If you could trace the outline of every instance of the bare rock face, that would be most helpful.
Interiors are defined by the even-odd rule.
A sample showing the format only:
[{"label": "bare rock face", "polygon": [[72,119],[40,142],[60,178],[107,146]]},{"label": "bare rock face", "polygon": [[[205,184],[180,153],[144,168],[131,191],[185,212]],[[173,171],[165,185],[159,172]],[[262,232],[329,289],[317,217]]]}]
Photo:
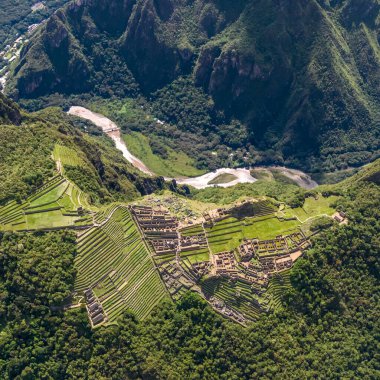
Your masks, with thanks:
[{"label": "bare rock face", "polygon": [[270,73],[263,70],[254,60],[247,57],[234,50],[230,50],[220,54],[214,61],[212,64],[212,69],[208,86],[208,92],[216,97],[218,93],[227,91],[230,93],[232,100],[236,100],[244,93],[247,88],[251,88],[255,81],[263,81],[269,78]]}]

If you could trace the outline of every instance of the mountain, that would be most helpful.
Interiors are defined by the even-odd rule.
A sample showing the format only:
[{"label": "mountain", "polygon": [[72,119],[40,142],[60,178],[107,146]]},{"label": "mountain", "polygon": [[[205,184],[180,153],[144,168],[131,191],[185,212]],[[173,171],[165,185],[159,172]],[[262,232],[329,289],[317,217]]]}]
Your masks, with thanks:
[{"label": "mountain", "polygon": [[[56,12],[24,48],[10,82],[14,97],[33,98],[57,92],[67,94],[91,92],[102,96],[133,97],[143,95],[152,101],[158,115],[181,129],[188,121],[181,111],[187,107],[189,100],[184,94],[193,94],[200,99],[206,98],[208,123],[203,118],[192,133],[205,136],[205,141],[215,140],[213,150],[224,146],[241,150],[240,164],[268,163],[287,164],[313,171],[343,169],[373,160],[379,153],[379,101],[380,91],[379,2],[375,0],[318,1],[314,0],[241,0],[232,2],[223,0],[172,1],[138,0],[82,0],[69,3],[65,8]],[[234,142],[235,118],[243,125],[237,130],[240,137]],[[181,83],[182,77],[189,78],[185,91]]]},{"label": "mountain", "polygon": [[[58,160],[60,164],[60,170],[83,191],[89,195],[89,200],[95,204],[100,204],[115,201],[127,201],[165,188],[165,183],[162,177],[153,178],[145,176],[126,161],[120,152],[115,149],[111,140],[104,137],[100,137],[101,133],[89,123],[84,125],[82,121],[73,119],[58,109],[51,108],[32,114],[22,113],[17,105],[5,97],[0,95],[0,138],[1,142],[0,161],[0,206],[11,200],[20,201],[24,199],[54,175]],[[80,131],[81,126],[88,131],[95,130],[96,134],[84,133]]]}]

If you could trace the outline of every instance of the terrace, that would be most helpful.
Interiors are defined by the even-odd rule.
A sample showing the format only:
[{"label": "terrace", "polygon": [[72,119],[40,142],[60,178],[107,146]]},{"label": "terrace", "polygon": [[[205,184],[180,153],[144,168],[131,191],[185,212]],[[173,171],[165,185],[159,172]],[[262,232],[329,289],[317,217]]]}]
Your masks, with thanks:
[{"label": "terrace", "polygon": [[302,232],[295,232],[285,236],[279,235],[274,239],[264,240],[260,240],[256,238],[251,240],[245,239],[243,244],[241,244],[238,248],[239,253],[243,261],[249,261],[252,257],[257,256],[275,256],[279,255],[288,254],[298,250],[304,250],[309,247],[310,243]]},{"label": "terrace", "polygon": [[75,292],[80,293],[90,288],[101,305],[107,317],[107,322],[115,322],[124,310],[131,309],[139,319],[145,318],[156,304],[166,296],[166,290],[148,250],[141,237],[128,208],[120,206],[116,208],[112,206],[106,213],[101,213],[96,219],[102,218],[103,222],[89,229],[78,237],[78,254],[75,259],[75,266],[78,272],[75,283]]}]

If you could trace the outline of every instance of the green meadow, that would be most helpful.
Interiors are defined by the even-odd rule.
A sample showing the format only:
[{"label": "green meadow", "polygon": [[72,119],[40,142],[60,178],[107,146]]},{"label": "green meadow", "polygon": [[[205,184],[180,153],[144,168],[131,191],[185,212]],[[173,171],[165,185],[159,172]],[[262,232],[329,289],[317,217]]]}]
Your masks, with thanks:
[{"label": "green meadow", "polygon": [[281,220],[276,217],[261,217],[259,218],[247,218],[243,220],[239,220],[235,218],[228,218],[216,223],[212,228],[207,228],[207,234],[208,240],[212,253],[234,250],[239,246],[244,238],[258,238],[262,240],[275,238],[277,235],[284,234],[288,234],[294,232],[299,228],[300,224],[297,220]]},{"label": "green meadow", "polygon": [[182,176],[187,176],[192,177],[204,174],[204,172],[194,167],[194,161],[183,152],[177,152],[168,147],[165,147],[169,156],[165,159],[154,153],[149,143],[149,138],[138,132],[133,132],[123,136],[125,142],[131,153],[143,161],[155,174],[169,177]]}]

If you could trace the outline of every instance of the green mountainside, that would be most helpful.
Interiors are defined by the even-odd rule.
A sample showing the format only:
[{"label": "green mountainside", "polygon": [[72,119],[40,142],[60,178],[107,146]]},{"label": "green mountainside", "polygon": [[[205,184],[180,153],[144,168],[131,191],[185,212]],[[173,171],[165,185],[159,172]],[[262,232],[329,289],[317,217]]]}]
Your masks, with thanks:
[{"label": "green mountainside", "polygon": [[57,92],[68,94],[89,92],[105,97],[146,97],[156,116],[174,126],[183,151],[190,149],[187,134],[198,135],[201,142],[192,154],[200,167],[214,166],[211,151],[219,153],[219,165],[228,164],[228,156],[222,153],[231,148],[236,156],[234,164],[276,163],[290,165],[317,172],[357,166],[375,159],[379,153],[379,15],[380,5],[377,0],[311,1],[243,1],[203,0],[191,1],[117,0],[107,1],[72,2],[62,10],[57,11],[23,49],[10,81],[10,91],[14,97],[33,98]]},{"label": "green mountainside", "polygon": [[[57,11],[29,38],[23,35],[21,55],[1,71],[9,73],[5,94],[0,93],[0,379],[108,380],[373,379],[380,379],[380,180],[379,51],[380,1],[370,0],[73,0]],[[32,12],[33,0],[4,1],[0,10],[0,45],[13,40],[16,33],[24,32],[33,20],[39,22],[66,0],[44,1]],[[122,144],[156,174],[143,174],[119,149]],[[194,177],[206,174],[206,189],[177,184],[183,176]],[[237,179],[237,172],[257,179],[229,187],[219,187]],[[248,170],[212,172],[213,168],[252,167]],[[313,174],[313,180],[306,174],[279,165],[295,166]],[[203,182],[190,177],[187,183]]]},{"label": "green mountainside", "polygon": [[18,106],[2,94],[0,94],[0,119],[1,123],[3,123],[20,124],[22,117],[21,118],[21,113]]},{"label": "green mountainside", "polygon": [[51,0],[44,2],[39,2],[35,0],[3,0],[1,4],[0,15],[0,48],[3,48],[7,44],[11,43],[16,36],[27,32],[30,25],[39,23],[53,13],[56,9],[65,4],[68,0]]},{"label": "green mountainside", "polygon": [[127,163],[120,152],[114,149],[113,142],[107,138],[80,132],[79,127],[84,125],[82,121],[74,121],[58,109],[50,108],[34,114],[22,113],[22,119],[18,106],[1,96],[0,101],[0,134],[1,138],[0,169],[0,205],[12,200],[20,201],[25,199],[48,180],[54,176],[58,161],[60,172],[65,174],[69,178],[83,191],[87,193],[93,203],[106,203],[111,201],[130,200],[165,187],[163,178],[148,178]]},{"label": "green mountainside", "polygon": [[[57,110],[50,109],[37,114],[25,115],[22,124],[14,128],[31,128],[34,133],[28,136],[29,143],[41,157],[46,156],[38,165],[46,168],[42,182],[53,173],[54,165],[47,165],[47,155],[54,146],[53,159],[61,161],[64,171],[36,190],[30,185],[25,191],[33,194],[19,203],[13,201],[0,208],[0,374],[2,379],[182,379],[323,378],[377,378],[379,373],[378,342],[379,326],[380,228],[380,194],[378,182],[380,162],[376,161],[341,183],[306,191],[293,185],[264,180],[227,189],[212,188],[195,192],[185,197],[160,192],[138,200],[139,204],[163,203],[175,211],[181,203],[196,212],[208,205],[226,205],[244,197],[268,196],[268,201],[254,203],[265,216],[241,219],[241,212],[248,216],[250,211],[237,208],[232,216],[206,229],[211,251],[218,252],[223,244],[234,245],[237,227],[246,234],[258,228],[266,236],[277,235],[283,227],[268,221],[274,219],[273,212],[280,205],[277,215],[285,219],[292,215],[308,229],[308,219],[319,221],[318,232],[312,239],[312,244],[293,267],[272,277],[266,293],[243,282],[220,277],[208,278],[201,282],[201,289],[210,299],[202,299],[197,288],[172,293],[167,278],[174,267],[167,255],[154,257],[142,234],[132,210],[123,203],[90,204],[91,198],[66,178],[71,166],[89,164],[83,151],[70,142],[75,129]],[[111,322],[95,328],[90,324],[83,294],[90,284]],[[217,314],[210,308],[211,297],[216,297],[231,309],[248,315],[251,319],[244,327]],[[332,212],[343,209],[349,223],[323,225],[316,215]],[[195,274],[190,267],[206,253],[183,251],[180,261],[190,279]],[[77,224],[71,232],[62,221],[80,210],[77,206],[83,206],[84,214],[74,216],[87,219],[83,225]],[[54,202],[63,213],[56,229],[46,225],[57,211],[51,208]],[[28,231],[16,231],[26,226],[5,224],[12,218],[19,218],[22,213],[26,219]],[[203,229],[196,225],[180,231],[186,236],[198,236]],[[31,136],[40,136],[45,131],[46,153]],[[9,173],[20,168],[21,158],[8,161]],[[259,310],[267,297],[270,302],[268,311]],[[101,188],[112,193],[105,184]],[[2,129],[14,127],[1,124]],[[173,273],[179,282],[178,272]],[[78,153],[70,155],[70,149]]]}]

